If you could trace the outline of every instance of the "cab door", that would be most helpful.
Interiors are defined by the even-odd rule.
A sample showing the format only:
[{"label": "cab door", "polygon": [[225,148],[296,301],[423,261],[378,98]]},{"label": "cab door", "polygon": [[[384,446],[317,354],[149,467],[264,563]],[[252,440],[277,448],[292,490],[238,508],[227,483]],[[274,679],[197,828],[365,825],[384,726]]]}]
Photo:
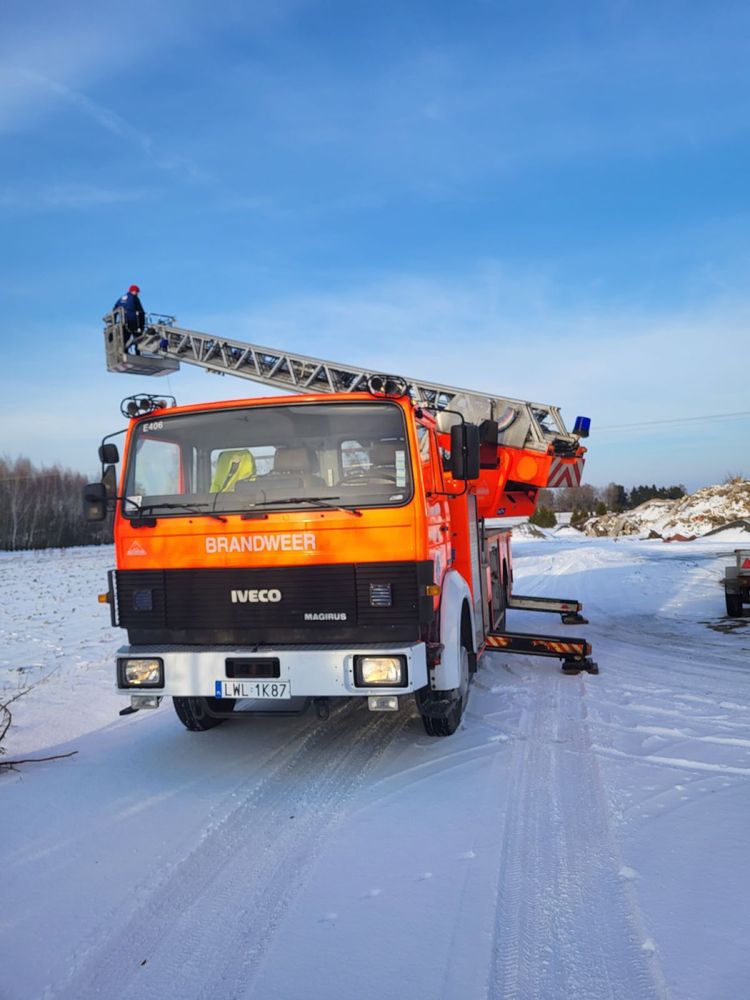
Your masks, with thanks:
[{"label": "cab door", "polygon": [[417,437],[423,484],[429,558],[434,562],[434,581],[439,584],[451,561],[451,550],[448,499],[442,492],[442,475],[440,469],[437,441],[433,426],[417,421]]}]

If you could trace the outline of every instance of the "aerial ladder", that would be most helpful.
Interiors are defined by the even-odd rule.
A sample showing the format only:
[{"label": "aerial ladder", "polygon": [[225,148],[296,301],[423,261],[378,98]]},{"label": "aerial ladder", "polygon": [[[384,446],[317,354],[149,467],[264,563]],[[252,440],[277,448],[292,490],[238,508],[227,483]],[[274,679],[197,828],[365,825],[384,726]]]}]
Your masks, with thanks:
[{"label": "aerial ladder", "polygon": [[[479,426],[482,435],[480,481],[476,490],[478,515],[485,521],[532,514],[536,509],[539,489],[580,485],[586,450],[580,439],[589,435],[589,419],[579,416],[572,432],[567,429],[558,406],[484,393],[418,379],[385,374],[377,370],[334,362],[180,327],[173,315],[148,313],[144,332],[137,339],[139,354],[128,353],[124,313],[117,308],[104,316],[104,342],[107,371],[145,376],[166,376],[177,372],[183,362],[220,375],[232,375],[291,393],[332,393],[374,391],[408,393],[414,404],[434,412],[447,440],[456,415]],[[488,637],[488,646],[509,652],[558,657],[576,673],[584,662],[591,673],[598,670],[588,658],[591,648],[585,640],[505,632]],[[580,601],[513,594],[511,579],[506,584],[505,608],[559,614],[563,624],[586,624]],[[138,416],[136,396],[127,415]]]},{"label": "aerial ladder", "polygon": [[[292,393],[334,393],[368,391],[373,378],[384,378],[380,372],[195,331],[177,326],[175,317],[164,314],[148,313],[146,329],[138,339],[139,354],[128,353],[124,346],[126,334],[122,310],[105,315],[104,337],[107,369],[112,372],[161,377],[178,371],[183,362],[223,376],[229,374]],[[512,489],[503,492],[511,497],[501,514],[499,505],[492,516],[518,516],[534,512],[537,489],[580,485],[585,451],[579,440],[588,434],[588,421],[580,417],[572,433],[568,431],[557,406],[483,393],[419,379],[388,376],[403,382],[414,403],[438,412],[460,412],[466,420],[481,425],[484,420],[497,424],[497,438],[492,442],[500,449],[511,449],[520,453],[509,466],[504,480]]]}]

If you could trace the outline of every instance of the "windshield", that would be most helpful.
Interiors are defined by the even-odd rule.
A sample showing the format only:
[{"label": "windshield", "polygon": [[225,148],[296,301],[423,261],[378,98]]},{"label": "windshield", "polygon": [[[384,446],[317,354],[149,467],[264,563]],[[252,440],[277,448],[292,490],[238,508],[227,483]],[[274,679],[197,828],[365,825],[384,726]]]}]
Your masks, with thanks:
[{"label": "windshield", "polygon": [[320,507],[400,506],[412,497],[412,483],[403,411],[396,404],[385,402],[270,405],[207,411],[143,421],[135,428],[129,454],[123,513],[127,516],[155,513],[159,517],[246,511],[296,507],[311,509],[317,500]]}]

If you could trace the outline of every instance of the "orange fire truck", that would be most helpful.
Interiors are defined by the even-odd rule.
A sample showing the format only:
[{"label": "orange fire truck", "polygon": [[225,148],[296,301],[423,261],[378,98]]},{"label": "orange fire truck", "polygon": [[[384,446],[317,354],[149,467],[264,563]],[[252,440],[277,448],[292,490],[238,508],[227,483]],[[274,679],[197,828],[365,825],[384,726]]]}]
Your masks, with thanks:
[{"label": "orange fire truck", "polygon": [[509,531],[490,527],[490,520],[534,511],[540,487],[580,481],[588,422],[580,417],[569,434],[556,407],[499,397],[374,372],[179,328],[172,317],[152,316],[137,355],[125,352],[123,318],[117,311],[105,317],[104,339],[108,370],[143,375],[167,374],[185,362],[289,390],[292,394],[177,407],[173,398],[146,394],[125,399],[122,412],[129,418],[118,481],[119,449],[108,436],[101,444],[102,481],[84,489],[86,518],[100,521],[113,509],[116,564],[101,600],[110,604],[113,623],[127,630],[128,642],[117,652],[117,690],[131,699],[124,713],[157,706],[168,696],[187,729],[201,731],[242,712],[315,709],[326,718],[332,698],[365,698],[373,711],[396,711],[406,701],[416,704],[428,735],[447,736],[459,726],[478,659],[489,649],[560,658],[565,673],[598,672],[585,639],[505,631],[506,610],[516,608],[558,613],[565,623],[585,622],[578,601],[514,595]]}]

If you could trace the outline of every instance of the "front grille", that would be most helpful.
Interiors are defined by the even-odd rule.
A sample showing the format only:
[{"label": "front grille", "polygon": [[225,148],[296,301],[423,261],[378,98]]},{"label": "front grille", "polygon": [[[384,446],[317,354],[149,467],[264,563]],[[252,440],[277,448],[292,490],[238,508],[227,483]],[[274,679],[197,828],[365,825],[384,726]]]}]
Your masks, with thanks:
[{"label": "front grille", "polygon": [[[432,582],[432,562],[388,562],[296,567],[157,570],[129,570],[116,572],[116,604],[119,624],[128,629],[131,642],[169,642],[230,644],[307,642],[406,641],[418,638],[419,626],[432,618],[432,599],[423,597],[425,583]],[[385,583],[391,585],[391,606],[373,607],[370,600],[371,588],[377,592]]]}]

